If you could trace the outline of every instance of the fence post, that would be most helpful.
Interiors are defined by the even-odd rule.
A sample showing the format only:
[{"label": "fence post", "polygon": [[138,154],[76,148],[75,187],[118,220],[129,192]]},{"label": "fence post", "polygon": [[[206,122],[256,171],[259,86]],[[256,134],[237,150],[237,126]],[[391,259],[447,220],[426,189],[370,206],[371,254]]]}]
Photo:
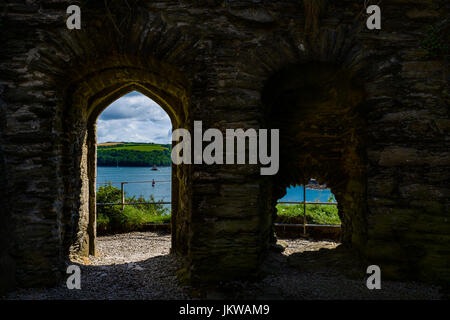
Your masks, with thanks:
[{"label": "fence post", "polygon": [[124,188],[124,182],[121,182],[121,210],[124,210],[125,205],[124,202],[125,204]]}]

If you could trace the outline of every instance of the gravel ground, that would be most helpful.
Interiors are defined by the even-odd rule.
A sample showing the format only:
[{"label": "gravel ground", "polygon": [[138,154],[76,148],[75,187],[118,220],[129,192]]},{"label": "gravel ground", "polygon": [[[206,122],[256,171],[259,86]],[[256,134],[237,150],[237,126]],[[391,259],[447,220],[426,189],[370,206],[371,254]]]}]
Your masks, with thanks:
[{"label": "gravel ground", "polygon": [[72,261],[72,264],[78,264],[81,268],[81,290],[68,290],[64,281],[60,286],[49,289],[35,289],[21,290],[11,294],[6,298],[15,299],[136,299],[157,299],[161,300],[172,299],[189,299],[178,284],[175,273],[181,264],[174,255],[169,255],[171,244],[170,235],[161,235],[151,232],[134,232],[109,236],[97,237],[98,257],[91,256],[80,261]]},{"label": "gravel ground", "polygon": [[[175,273],[181,266],[181,261],[169,253],[171,243],[169,235],[162,235],[151,232],[134,232],[98,238],[98,256],[86,258],[80,261],[72,261],[71,264],[78,264],[81,268],[81,290],[67,290],[65,283],[51,289],[22,289],[8,295],[6,299],[157,299],[224,299],[228,298],[237,299],[441,299],[438,287],[409,282],[395,282],[382,280],[382,290],[368,290],[365,284],[365,278],[349,277],[338,270],[347,266],[338,266],[331,260],[318,260],[316,255],[327,256],[323,252],[338,252],[338,250],[325,250],[336,248],[339,244],[331,241],[313,241],[302,239],[285,239],[280,242],[285,249],[283,253],[272,252],[265,261],[263,269],[263,277],[260,281],[252,282],[234,281],[215,288],[203,289],[179,286]],[[307,267],[310,261],[314,261],[312,269]],[[318,262],[323,264],[318,267]]]}]

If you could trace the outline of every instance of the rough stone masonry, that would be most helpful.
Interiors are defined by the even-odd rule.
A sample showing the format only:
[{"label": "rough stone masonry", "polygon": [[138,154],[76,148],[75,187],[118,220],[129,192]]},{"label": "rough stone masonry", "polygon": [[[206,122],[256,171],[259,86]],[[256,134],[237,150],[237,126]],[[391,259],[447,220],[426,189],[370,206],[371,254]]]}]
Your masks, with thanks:
[{"label": "rough stone masonry", "polygon": [[[253,277],[274,236],[272,228],[276,202],[289,184],[303,184],[311,177],[329,185],[339,204],[339,212],[343,225],[343,243],[370,263],[380,265],[384,278],[407,278],[444,283],[450,281],[450,224],[449,51],[449,2],[444,0],[389,0],[381,3],[382,30],[367,30],[363,0],[326,1],[296,0],[270,1],[260,0],[124,1],[9,0],[0,4],[0,288],[52,285],[64,276],[64,261],[70,255],[95,254],[96,118],[111,102],[135,89],[159,103],[171,117],[173,128],[192,129],[194,119],[202,121],[204,128],[280,128],[280,170],[276,176],[261,176],[257,165],[182,165],[173,167],[172,198],[172,252],[185,258],[185,267],[178,272],[180,280],[201,283]],[[66,9],[72,3],[81,7],[82,22],[80,31],[66,29]]]}]

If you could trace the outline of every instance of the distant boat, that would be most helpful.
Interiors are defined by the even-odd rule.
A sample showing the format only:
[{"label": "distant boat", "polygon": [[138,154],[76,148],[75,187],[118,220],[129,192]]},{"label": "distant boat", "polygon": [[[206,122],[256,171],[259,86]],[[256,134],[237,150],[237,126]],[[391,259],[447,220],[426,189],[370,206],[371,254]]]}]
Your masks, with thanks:
[{"label": "distant boat", "polygon": [[156,171],[158,171],[157,167],[155,166],[157,165],[153,165],[153,168],[152,166],[151,170]]}]

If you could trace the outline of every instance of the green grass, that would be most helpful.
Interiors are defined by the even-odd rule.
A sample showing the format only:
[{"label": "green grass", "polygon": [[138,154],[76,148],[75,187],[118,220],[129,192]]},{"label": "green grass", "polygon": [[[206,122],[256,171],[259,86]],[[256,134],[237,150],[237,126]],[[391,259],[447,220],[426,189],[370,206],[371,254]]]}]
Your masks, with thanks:
[{"label": "green grass", "polygon": [[102,150],[128,150],[145,152],[158,151],[162,151],[167,150],[169,149],[161,145],[155,144],[146,144],[128,143],[124,143],[124,144],[108,146],[104,146],[103,145]]},{"label": "green grass", "polygon": [[[309,224],[334,225],[340,225],[341,223],[340,219],[338,215],[338,211],[337,206],[331,205],[322,205],[306,204],[306,222]],[[281,223],[303,223],[303,204],[277,204],[277,216],[276,222]]]},{"label": "green grass", "polygon": [[100,233],[107,233],[126,232],[139,230],[147,224],[154,223],[170,223],[171,219],[171,214],[160,215],[137,208],[135,206],[127,205],[122,211],[118,205],[116,211],[112,218],[110,215],[102,213],[97,213],[97,230]]},{"label": "green grass", "polygon": [[153,212],[155,210],[144,210],[131,206],[126,206],[122,212],[122,221],[124,229],[131,229],[138,228],[148,223],[162,223],[170,221],[170,215],[158,215]]}]

